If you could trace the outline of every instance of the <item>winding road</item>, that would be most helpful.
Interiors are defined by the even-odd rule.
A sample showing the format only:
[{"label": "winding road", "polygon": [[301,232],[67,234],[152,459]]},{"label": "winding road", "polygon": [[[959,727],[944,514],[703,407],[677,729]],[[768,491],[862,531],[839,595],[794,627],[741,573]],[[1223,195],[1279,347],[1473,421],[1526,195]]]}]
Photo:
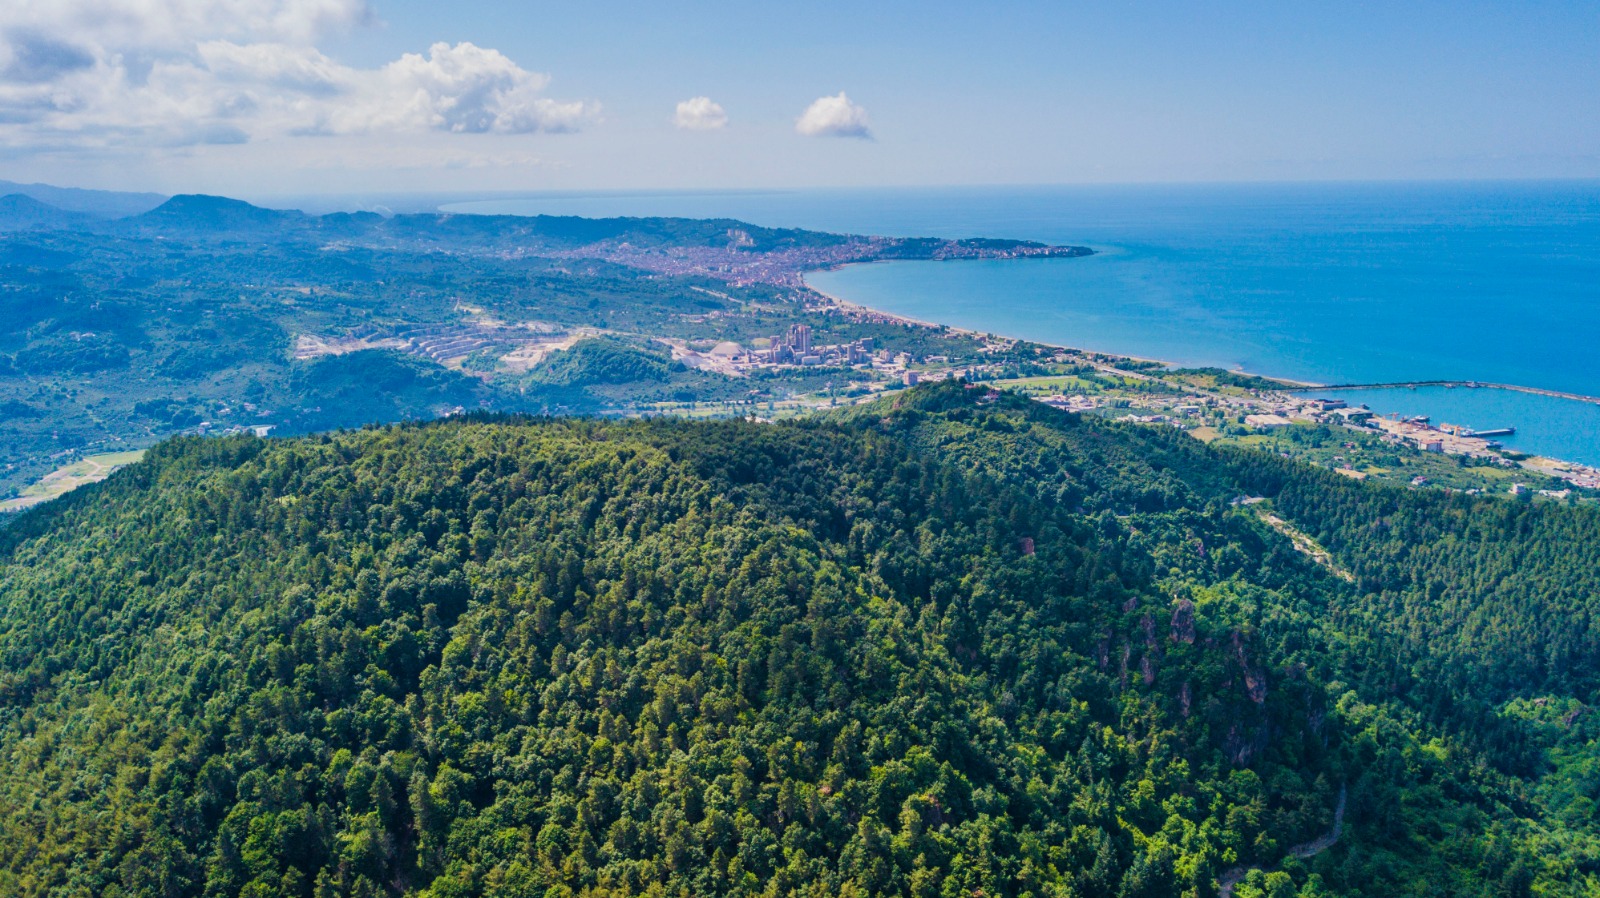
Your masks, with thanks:
[{"label": "winding road", "polygon": [[[1333,826],[1327,833],[1311,841],[1290,847],[1286,853],[1291,858],[1306,859],[1321,853],[1336,844],[1342,835],[1343,820],[1346,806],[1347,788],[1342,784],[1335,809]],[[1224,871],[1219,880],[1219,893],[1222,898],[1231,898],[1235,886],[1253,870],[1259,869],[1269,873],[1277,867],[1248,866],[1237,866]]]}]

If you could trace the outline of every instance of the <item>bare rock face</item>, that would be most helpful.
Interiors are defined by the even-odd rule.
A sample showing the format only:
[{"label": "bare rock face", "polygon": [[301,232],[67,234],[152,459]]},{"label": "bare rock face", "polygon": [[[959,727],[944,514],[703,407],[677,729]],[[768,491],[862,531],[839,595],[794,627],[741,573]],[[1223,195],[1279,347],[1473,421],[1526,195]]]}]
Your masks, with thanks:
[{"label": "bare rock face", "polygon": [[1156,672],[1156,663],[1162,654],[1160,641],[1156,638],[1156,618],[1148,612],[1141,617],[1141,627],[1144,636],[1145,648],[1140,667],[1144,685],[1149,686],[1155,682]]},{"label": "bare rock face", "polygon": [[1131,596],[1123,604],[1122,609],[1124,613],[1130,613],[1136,609],[1138,604],[1138,600],[1137,596]]},{"label": "bare rock face", "polygon": [[1267,684],[1265,678],[1259,673],[1246,667],[1245,676],[1248,695],[1251,701],[1258,705],[1264,703],[1267,695]]},{"label": "bare rock face", "polygon": [[1186,680],[1181,687],[1179,695],[1179,699],[1182,716],[1186,719],[1191,716],[1193,700],[1191,684]]},{"label": "bare rock face", "polygon": [[1252,759],[1267,747],[1271,733],[1267,726],[1250,726],[1235,722],[1230,727],[1224,739],[1223,749],[1232,764],[1242,767],[1248,765]]},{"label": "bare rock face", "polygon": [[1223,748],[1232,763],[1237,766],[1245,764],[1253,753],[1249,749],[1249,745],[1239,724],[1235,722],[1230,727],[1224,739]]},{"label": "bare rock face", "polygon": [[1232,645],[1234,656],[1242,670],[1246,686],[1247,695],[1252,702],[1259,705],[1264,703],[1267,695],[1267,683],[1264,674],[1251,666],[1245,647],[1242,634],[1238,630],[1232,632]]},{"label": "bare rock face", "polygon": [[1171,637],[1174,642],[1192,644],[1196,641],[1197,635],[1194,603],[1187,599],[1180,599],[1173,612],[1171,623]]}]

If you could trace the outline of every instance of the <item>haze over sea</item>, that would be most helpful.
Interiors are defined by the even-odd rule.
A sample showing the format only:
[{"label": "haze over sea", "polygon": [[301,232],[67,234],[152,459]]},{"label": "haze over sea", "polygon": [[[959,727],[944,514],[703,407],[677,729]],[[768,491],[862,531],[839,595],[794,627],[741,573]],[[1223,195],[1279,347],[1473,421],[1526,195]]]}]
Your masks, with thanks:
[{"label": "haze over sea", "polygon": [[[763,225],[900,236],[1003,237],[1092,246],[1099,254],[1083,259],[1023,262],[883,263],[814,274],[809,281],[823,292],[886,312],[1043,342],[1322,383],[1361,383],[1443,379],[1491,381],[1600,396],[1600,182],[1478,182],[859,190],[753,193],[560,194],[448,206],[449,210],[480,213],[732,217]],[[1479,428],[1516,426],[1509,447],[1600,465],[1600,405],[1495,390],[1421,389],[1339,394],[1383,412],[1419,414]]]}]

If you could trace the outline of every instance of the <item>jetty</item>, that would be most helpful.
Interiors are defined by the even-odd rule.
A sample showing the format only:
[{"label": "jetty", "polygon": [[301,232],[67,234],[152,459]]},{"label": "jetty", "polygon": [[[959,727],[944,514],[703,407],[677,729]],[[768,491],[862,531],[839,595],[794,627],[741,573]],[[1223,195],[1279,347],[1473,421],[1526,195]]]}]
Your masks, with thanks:
[{"label": "jetty", "polygon": [[1497,389],[1551,397],[1600,405],[1600,397],[1521,385],[1478,381],[1448,380],[1423,380],[1398,382],[1333,384],[1319,385],[1304,389],[1321,391],[1434,387],[1457,388],[1455,387]]}]

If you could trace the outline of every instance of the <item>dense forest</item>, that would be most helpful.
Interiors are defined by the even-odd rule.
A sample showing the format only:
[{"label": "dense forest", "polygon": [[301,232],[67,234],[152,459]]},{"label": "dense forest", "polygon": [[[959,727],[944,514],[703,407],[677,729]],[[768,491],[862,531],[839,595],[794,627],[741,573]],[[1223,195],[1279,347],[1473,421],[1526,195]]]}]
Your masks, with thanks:
[{"label": "dense forest", "polygon": [[22,515],[0,537],[0,894],[23,896],[528,896],[679,895],[1112,896],[1571,896],[1600,894],[1600,517],[1591,509],[1409,491],[1353,481],[1267,453],[1209,447],[1178,432],[1071,415],[1007,394],[947,381],[831,416],[789,423],[579,420],[478,416],[289,439],[177,438],[105,481]]}]

